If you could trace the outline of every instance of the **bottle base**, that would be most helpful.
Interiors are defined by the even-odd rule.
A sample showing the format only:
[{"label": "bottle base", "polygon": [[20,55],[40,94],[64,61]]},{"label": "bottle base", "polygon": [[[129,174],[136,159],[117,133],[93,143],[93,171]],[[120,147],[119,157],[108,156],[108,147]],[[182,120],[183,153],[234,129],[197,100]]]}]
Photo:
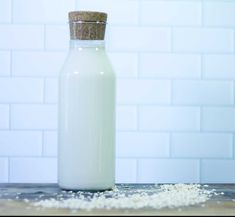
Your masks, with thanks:
[{"label": "bottle base", "polygon": [[62,190],[69,191],[80,191],[95,192],[99,192],[111,190],[114,188],[115,184],[106,186],[68,186],[61,184],[59,184],[59,186]]}]

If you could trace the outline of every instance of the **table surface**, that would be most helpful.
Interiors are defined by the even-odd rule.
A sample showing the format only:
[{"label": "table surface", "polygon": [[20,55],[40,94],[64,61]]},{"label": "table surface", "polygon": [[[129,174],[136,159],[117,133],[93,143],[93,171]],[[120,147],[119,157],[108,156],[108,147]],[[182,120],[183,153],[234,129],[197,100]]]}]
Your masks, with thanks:
[{"label": "table surface", "polygon": [[[39,209],[36,207],[31,206],[24,200],[34,201],[39,198],[42,199],[56,198],[54,196],[63,191],[55,184],[0,184],[0,215],[100,215],[104,216],[109,215],[159,215],[163,216],[166,215],[178,215],[182,216],[185,215],[189,216],[196,215],[213,215],[211,216],[220,215],[235,215],[235,184],[209,184],[207,190],[214,189],[219,193],[224,192],[224,193],[217,196],[214,196],[202,206],[201,204],[198,205],[181,208],[172,209],[166,208],[158,210],[150,209],[128,210],[95,210],[89,211],[81,210],[77,210],[74,212],[68,209],[56,209],[52,208],[48,209]],[[153,185],[149,184],[120,184],[116,187],[127,192],[134,190],[145,190],[146,192],[150,192],[152,187],[157,188]],[[68,195],[67,193],[64,195]]]}]

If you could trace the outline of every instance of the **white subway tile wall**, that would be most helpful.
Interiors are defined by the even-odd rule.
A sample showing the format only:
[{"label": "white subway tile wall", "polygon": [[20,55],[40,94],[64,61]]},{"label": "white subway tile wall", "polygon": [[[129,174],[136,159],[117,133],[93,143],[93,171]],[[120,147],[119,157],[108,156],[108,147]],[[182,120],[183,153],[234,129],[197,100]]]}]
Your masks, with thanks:
[{"label": "white subway tile wall", "polygon": [[8,157],[21,156],[29,156],[27,157],[34,156],[38,156],[40,157],[42,153],[42,132],[38,131],[16,131],[10,130],[12,131],[1,131],[0,134],[0,156]]},{"label": "white subway tile wall", "polygon": [[0,161],[0,182],[4,182],[4,183],[9,181],[9,172],[8,174],[9,168],[9,159],[7,158],[2,158],[1,156]]},{"label": "white subway tile wall", "polygon": [[45,131],[43,137],[43,156],[52,157],[56,157],[57,155],[57,132],[55,131]]},{"label": "white subway tile wall", "polygon": [[1,78],[3,76],[9,76],[11,72],[11,55],[10,51],[0,51],[0,66],[1,66],[0,70],[0,74]]},{"label": "white subway tile wall", "polygon": [[202,2],[200,1],[149,1],[147,0],[142,3],[141,8],[142,17],[141,18],[141,24],[146,25],[160,25],[183,26],[197,26],[201,25],[202,16],[201,15],[202,13],[201,8]]},{"label": "white subway tile wall", "polygon": [[140,62],[139,71],[140,79],[145,78],[143,77],[153,78],[160,79],[158,78],[175,79],[190,79],[188,78],[196,79],[201,77],[201,70],[202,66],[201,59],[202,59],[200,55],[190,54],[183,54],[179,53],[177,54],[173,53],[169,54],[149,53],[141,53],[140,55],[140,59],[139,64]]},{"label": "white subway tile wall", "polygon": [[184,52],[207,53],[232,53],[234,50],[233,44],[234,40],[234,33],[232,29],[210,28],[201,28],[191,27],[187,28],[181,27],[183,28],[173,28],[173,51],[176,52]]},{"label": "white subway tile wall", "polygon": [[174,183],[178,182],[191,183],[231,183],[235,181],[235,105],[235,2],[230,0],[122,0],[118,1],[96,0],[0,0],[0,182],[57,182],[57,165],[56,161],[57,151],[57,77],[65,59],[69,44],[69,34],[67,13],[72,10],[95,10],[108,12],[109,16],[106,37],[107,50],[117,76],[116,141],[116,183]]},{"label": "white subway tile wall", "polygon": [[138,165],[138,171],[137,182],[140,183],[191,183],[195,183],[199,182],[200,173],[200,169],[199,160],[189,159],[140,159]]},{"label": "white subway tile wall", "polygon": [[9,182],[14,183],[27,183],[25,182],[34,183],[52,183],[57,182],[57,163],[56,158],[49,158],[45,157],[41,158],[37,157],[12,157],[9,162]]},{"label": "white subway tile wall", "polygon": [[18,50],[31,50],[35,49],[36,50],[43,50],[44,48],[44,29],[43,25],[35,25],[31,24],[31,25],[24,24],[20,25],[11,23],[13,24],[1,24],[0,27],[0,36],[1,34],[0,46],[1,50],[15,51]]},{"label": "white subway tile wall", "polygon": [[39,78],[17,78],[10,77],[6,78],[0,78],[0,103],[42,103],[43,101],[43,79]]},{"label": "white subway tile wall", "polygon": [[11,129],[27,130],[31,129],[36,130],[44,129],[47,130],[53,130],[57,129],[57,109],[56,105],[46,104],[12,104],[11,108],[11,112],[10,116],[11,120],[10,125],[11,123]]},{"label": "white subway tile wall", "polygon": [[59,71],[62,67],[66,56],[66,52],[44,51],[18,51],[14,52],[13,50],[12,55],[12,72],[13,76],[20,77],[54,77],[58,76],[59,72]]}]

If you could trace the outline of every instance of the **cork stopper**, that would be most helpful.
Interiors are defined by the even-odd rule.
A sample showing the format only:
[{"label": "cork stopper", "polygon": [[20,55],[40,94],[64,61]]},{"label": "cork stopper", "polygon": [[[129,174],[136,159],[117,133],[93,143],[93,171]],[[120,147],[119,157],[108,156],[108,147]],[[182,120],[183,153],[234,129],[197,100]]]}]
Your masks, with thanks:
[{"label": "cork stopper", "polygon": [[104,40],[107,17],[107,14],[102,12],[88,11],[73,11],[69,13],[70,37],[71,39],[88,40]]}]

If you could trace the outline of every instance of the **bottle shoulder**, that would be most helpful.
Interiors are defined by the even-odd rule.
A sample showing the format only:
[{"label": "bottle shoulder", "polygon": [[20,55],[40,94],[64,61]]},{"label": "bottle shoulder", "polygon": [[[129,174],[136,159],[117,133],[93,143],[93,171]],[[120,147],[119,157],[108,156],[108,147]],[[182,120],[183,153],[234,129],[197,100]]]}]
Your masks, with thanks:
[{"label": "bottle shoulder", "polygon": [[69,52],[66,59],[60,74],[95,74],[99,73],[104,75],[113,74],[114,74],[114,71],[110,60],[106,52],[86,51],[82,51],[84,52]]}]

